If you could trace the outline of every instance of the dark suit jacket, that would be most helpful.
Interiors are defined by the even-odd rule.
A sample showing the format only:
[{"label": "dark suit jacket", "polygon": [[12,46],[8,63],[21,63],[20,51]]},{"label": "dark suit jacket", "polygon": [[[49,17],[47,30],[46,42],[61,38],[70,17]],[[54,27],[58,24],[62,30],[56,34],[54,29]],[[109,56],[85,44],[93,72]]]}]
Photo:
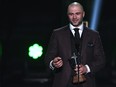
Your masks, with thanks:
[{"label": "dark suit jacket", "polygon": [[[58,56],[62,58],[63,62],[63,66],[62,68],[57,70],[58,69],[52,70],[56,72],[54,72],[53,87],[67,87],[68,82],[71,74],[71,68],[68,59],[70,59],[72,55],[71,54],[71,43],[70,34],[70,30],[68,25],[64,26],[64,27],[54,30],[51,37],[50,42],[48,46],[48,49],[45,56],[45,62],[48,68],[50,69],[49,66],[50,61],[54,58]],[[87,79],[85,83],[83,83],[83,87],[95,87],[95,79],[94,74],[102,68],[104,67],[105,61],[104,53],[100,37],[98,32],[96,31],[91,30],[86,27],[84,27],[83,35],[82,50],[81,52],[82,64],[87,64],[90,68],[91,72],[86,74],[86,77]]]}]

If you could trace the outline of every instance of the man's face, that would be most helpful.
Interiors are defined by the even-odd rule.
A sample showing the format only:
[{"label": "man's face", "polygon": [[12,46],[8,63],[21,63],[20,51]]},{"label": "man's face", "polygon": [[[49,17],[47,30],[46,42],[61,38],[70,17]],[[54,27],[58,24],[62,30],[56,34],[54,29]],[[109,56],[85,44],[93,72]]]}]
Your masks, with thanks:
[{"label": "man's face", "polygon": [[83,18],[85,14],[81,7],[78,5],[72,5],[74,6],[69,6],[68,11],[68,16],[69,20],[73,26],[79,26],[82,22]]}]

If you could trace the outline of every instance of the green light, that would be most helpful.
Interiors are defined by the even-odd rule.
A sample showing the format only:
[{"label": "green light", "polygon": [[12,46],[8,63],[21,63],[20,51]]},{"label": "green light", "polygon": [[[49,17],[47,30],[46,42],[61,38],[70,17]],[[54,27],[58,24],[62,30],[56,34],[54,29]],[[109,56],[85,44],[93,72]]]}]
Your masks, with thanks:
[{"label": "green light", "polygon": [[34,59],[37,59],[42,56],[43,52],[43,47],[38,44],[35,44],[29,47],[29,51],[28,55]]}]

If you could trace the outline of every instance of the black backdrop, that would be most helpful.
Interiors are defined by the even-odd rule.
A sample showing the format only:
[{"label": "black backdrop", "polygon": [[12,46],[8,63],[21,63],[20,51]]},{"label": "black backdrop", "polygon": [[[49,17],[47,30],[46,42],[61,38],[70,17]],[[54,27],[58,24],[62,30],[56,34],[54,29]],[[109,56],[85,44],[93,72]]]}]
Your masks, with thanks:
[{"label": "black backdrop", "polygon": [[[38,81],[41,83],[43,81],[47,82],[47,80],[41,78],[46,78],[48,77],[48,73],[46,71],[43,60],[47,47],[51,33],[54,28],[57,28],[62,26],[68,23],[68,21],[66,15],[66,7],[70,1],[78,1],[83,4],[86,12],[86,15],[85,20],[89,21],[90,23],[92,5],[94,0],[84,1],[86,0],[52,0],[48,1],[24,0],[1,0],[1,20],[0,39],[0,45],[2,50],[2,54],[0,60],[1,64],[0,68],[1,78],[1,83],[3,87],[7,87],[6,83],[9,85],[8,83],[13,84],[19,82],[23,82],[24,84],[25,79],[31,81],[35,81],[34,79],[40,79],[36,81]],[[116,39],[115,31],[116,33],[115,25],[116,15],[114,10],[115,6],[114,1],[104,0],[103,1],[103,2],[100,15],[100,19],[98,25],[98,30],[100,33],[102,40],[106,56],[106,58],[107,62],[106,67],[100,75],[99,74],[97,78],[99,83],[100,79],[104,79],[101,81],[106,83],[106,80],[110,85],[115,84],[116,75],[116,45],[115,47],[116,42],[115,37]],[[44,52],[43,56],[39,59],[35,61],[28,57],[27,52],[28,47],[34,43],[38,43],[44,47]]]}]

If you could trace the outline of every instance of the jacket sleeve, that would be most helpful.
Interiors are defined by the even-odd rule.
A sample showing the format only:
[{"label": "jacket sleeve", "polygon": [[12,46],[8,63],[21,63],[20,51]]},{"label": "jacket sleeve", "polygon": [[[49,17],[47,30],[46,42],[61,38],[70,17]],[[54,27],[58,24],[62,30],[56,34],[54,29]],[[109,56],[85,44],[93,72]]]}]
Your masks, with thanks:
[{"label": "jacket sleeve", "polygon": [[50,63],[53,59],[54,58],[57,56],[57,39],[55,33],[55,31],[53,31],[53,32],[50,39],[48,46],[48,48],[46,52],[44,60],[45,61],[45,65],[48,66],[46,67],[50,69]]}]

